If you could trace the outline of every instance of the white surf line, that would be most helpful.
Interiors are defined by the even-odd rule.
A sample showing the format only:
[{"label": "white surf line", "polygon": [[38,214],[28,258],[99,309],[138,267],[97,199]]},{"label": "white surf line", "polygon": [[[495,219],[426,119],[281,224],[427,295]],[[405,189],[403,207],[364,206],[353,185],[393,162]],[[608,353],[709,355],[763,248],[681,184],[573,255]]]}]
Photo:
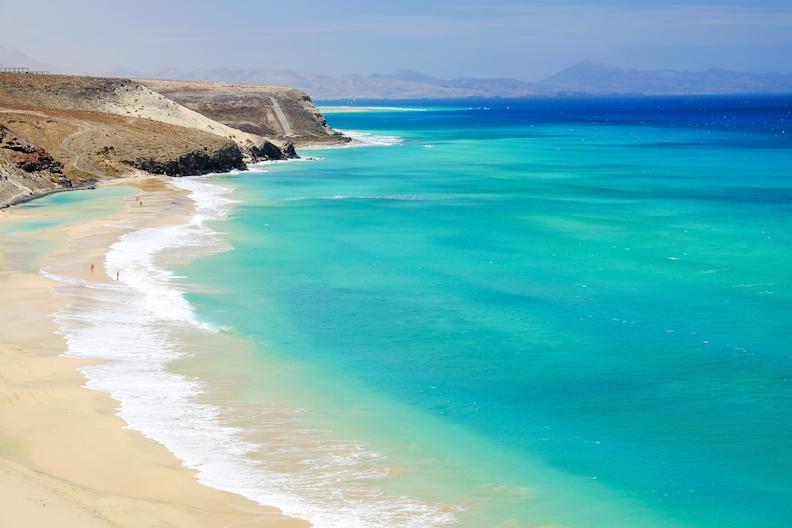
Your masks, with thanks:
[{"label": "white surf line", "polygon": [[283,130],[285,136],[294,136],[294,132],[289,121],[287,116],[283,111],[278,101],[272,96],[268,96],[273,106],[274,111],[280,123]]},{"label": "white surf line", "polygon": [[[234,408],[202,400],[208,382],[170,370],[171,363],[192,356],[184,340],[184,331],[216,333],[221,330],[201,320],[186,295],[188,291],[181,278],[158,260],[162,252],[178,250],[195,258],[228,250],[232,246],[209,224],[227,217],[232,210],[231,188],[200,177],[172,179],[174,185],[188,191],[195,208],[190,218],[174,224],[135,228],[114,241],[105,256],[105,266],[112,279],[116,270],[121,270],[120,280],[101,283],[54,275],[42,271],[42,275],[78,288],[73,302],[52,315],[67,343],[65,356],[104,361],[79,368],[86,377],[86,388],[109,393],[119,404],[116,414],[135,430],[167,447],[186,467],[196,471],[196,480],[205,485],[244,496],[260,504],[278,507],[288,516],[308,520],[314,528],[443,528],[455,525],[457,508],[384,491],[372,481],[388,477],[387,467],[378,463],[384,456],[355,441],[329,441],[301,425],[273,443],[253,439],[245,429],[229,424],[225,417]],[[282,426],[295,411],[275,409],[274,414],[262,408],[261,423]],[[301,463],[286,472],[283,462],[293,463],[298,459]],[[258,459],[272,460],[271,465]]]}]

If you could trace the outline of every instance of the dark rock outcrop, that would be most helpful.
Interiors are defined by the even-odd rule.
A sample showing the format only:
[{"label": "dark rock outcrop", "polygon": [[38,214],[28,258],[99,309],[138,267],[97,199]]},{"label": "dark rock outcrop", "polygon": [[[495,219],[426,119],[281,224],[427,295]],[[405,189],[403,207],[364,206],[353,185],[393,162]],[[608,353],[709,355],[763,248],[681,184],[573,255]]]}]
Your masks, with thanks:
[{"label": "dark rock outcrop", "polygon": [[287,141],[281,146],[269,141],[264,141],[259,145],[255,145],[246,150],[251,162],[261,161],[295,159],[299,157],[292,142]]},{"label": "dark rock outcrop", "polygon": [[230,143],[217,151],[199,150],[193,151],[173,159],[150,157],[142,157],[131,160],[123,160],[127,164],[150,173],[172,176],[189,176],[223,172],[227,172],[234,169],[241,170],[246,169],[241,150],[236,144]]},{"label": "dark rock outcrop", "polygon": [[63,172],[63,168],[60,162],[54,160],[52,156],[44,149],[33,143],[4,126],[0,124],[0,208],[19,203],[52,193],[72,189],[74,185]]},{"label": "dark rock outcrop", "polygon": [[48,171],[57,174],[62,174],[63,170],[62,164],[54,159],[46,150],[31,143],[25,139],[12,133],[9,129],[0,124],[0,148],[6,149],[10,151],[8,158],[13,165],[28,173],[42,171]]},{"label": "dark rock outcrop", "polygon": [[287,142],[281,149],[285,155],[287,159],[299,159],[300,157],[296,152],[294,144],[291,142]]},{"label": "dark rock outcrop", "polygon": [[18,167],[27,172],[34,172],[48,170],[54,173],[62,173],[62,165],[56,161],[44,151],[29,153],[21,153],[13,154],[10,158],[12,163],[16,164]]}]

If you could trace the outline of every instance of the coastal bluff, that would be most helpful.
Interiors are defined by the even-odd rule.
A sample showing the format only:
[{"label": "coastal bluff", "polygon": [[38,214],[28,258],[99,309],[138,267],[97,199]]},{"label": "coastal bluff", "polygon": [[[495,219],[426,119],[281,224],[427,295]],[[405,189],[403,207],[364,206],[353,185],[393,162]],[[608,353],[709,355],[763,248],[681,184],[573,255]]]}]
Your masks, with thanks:
[{"label": "coastal bluff", "polygon": [[[171,91],[172,98],[130,79],[59,75],[0,73],[0,123],[3,136],[0,145],[0,208],[53,192],[92,185],[98,180],[123,176],[137,171],[174,176],[186,176],[245,169],[248,162],[297,158],[293,140],[304,144],[345,140],[330,129],[304,92],[283,88],[273,91],[263,86],[252,100],[243,90],[235,96],[230,85],[220,85],[223,96],[208,105],[192,104],[206,114],[180,104]],[[262,126],[273,115],[290,124],[286,127]],[[240,119],[215,120],[212,116],[226,117],[234,115]],[[247,100],[245,109],[240,109],[239,100]]]},{"label": "coastal bluff", "polygon": [[267,85],[202,81],[135,79],[142,85],[192,110],[235,129],[250,133],[291,142],[297,145],[340,143],[349,142],[348,138],[332,129],[307,93],[295,88]]},{"label": "coastal bluff", "polygon": [[0,124],[0,204],[9,205],[34,197],[46,194],[59,189],[68,189],[73,187],[72,181],[64,175],[61,163],[57,161],[43,148],[34,144],[6,127]]}]

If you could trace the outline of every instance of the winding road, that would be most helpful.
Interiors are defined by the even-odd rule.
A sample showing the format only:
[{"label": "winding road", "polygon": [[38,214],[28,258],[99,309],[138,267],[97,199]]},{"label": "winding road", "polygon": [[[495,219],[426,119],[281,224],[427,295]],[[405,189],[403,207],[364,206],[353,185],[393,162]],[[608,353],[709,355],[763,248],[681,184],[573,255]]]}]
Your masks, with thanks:
[{"label": "winding road", "polygon": [[[79,128],[67,136],[60,142],[60,148],[72,157],[72,164],[75,169],[82,172],[91,173],[90,170],[80,166],[80,156],[78,152],[71,147],[73,141],[87,132],[99,130],[101,126],[82,121],[66,118],[57,117],[60,120],[75,126]],[[39,111],[12,109],[0,107],[0,113],[9,113],[33,115],[46,118],[51,118],[53,117]]]}]

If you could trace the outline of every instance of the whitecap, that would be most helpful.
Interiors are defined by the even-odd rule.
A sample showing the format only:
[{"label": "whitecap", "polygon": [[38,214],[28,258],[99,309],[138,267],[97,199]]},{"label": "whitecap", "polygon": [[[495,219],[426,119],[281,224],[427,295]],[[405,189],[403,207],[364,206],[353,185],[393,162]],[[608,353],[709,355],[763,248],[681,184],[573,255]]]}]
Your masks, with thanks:
[{"label": "whitecap", "polygon": [[340,132],[356,141],[360,144],[371,146],[390,146],[402,144],[405,141],[401,137],[393,135],[379,135],[366,132],[350,130],[340,130]]}]

